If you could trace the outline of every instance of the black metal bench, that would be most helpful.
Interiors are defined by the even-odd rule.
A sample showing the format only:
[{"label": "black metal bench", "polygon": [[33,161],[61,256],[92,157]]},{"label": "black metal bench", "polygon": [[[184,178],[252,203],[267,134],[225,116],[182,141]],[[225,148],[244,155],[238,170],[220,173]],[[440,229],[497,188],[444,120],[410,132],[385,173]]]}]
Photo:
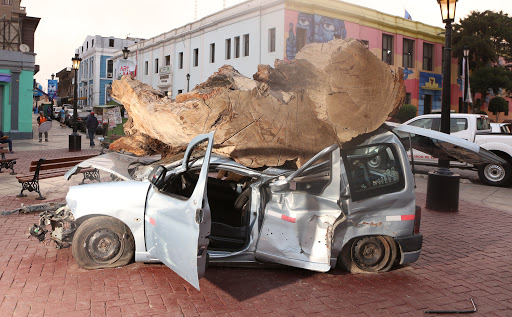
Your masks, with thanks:
[{"label": "black metal bench", "polygon": [[[72,167],[81,162],[87,159],[97,156],[96,154],[92,155],[85,155],[54,159],[44,159],[42,158],[37,161],[32,161],[29,170],[30,172],[34,172],[34,174],[28,174],[15,176],[22,185],[22,189],[18,197],[24,197],[23,191],[27,190],[30,192],[36,191],[39,195],[38,200],[43,200],[46,198],[41,195],[39,183],[39,180],[62,176]],[[94,168],[85,168],[83,169],[79,169],[75,174],[81,173],[83,176],[82,185],[86,179],[100,181],[99,171]]]},{"label": "black metal bench", "polygon": [[9,153],[9,150],[4,148],[8,145],[4,144],[0,144],[0,152],[1,156],[0,161],[0,173],[3,173],[2,169],[10,169],[12,170],[11,175],[15,175],[16,174],[14,170],[14,164],[16,164],[16,158],[9,158],[9,159],[5,157],[5,153]]}]

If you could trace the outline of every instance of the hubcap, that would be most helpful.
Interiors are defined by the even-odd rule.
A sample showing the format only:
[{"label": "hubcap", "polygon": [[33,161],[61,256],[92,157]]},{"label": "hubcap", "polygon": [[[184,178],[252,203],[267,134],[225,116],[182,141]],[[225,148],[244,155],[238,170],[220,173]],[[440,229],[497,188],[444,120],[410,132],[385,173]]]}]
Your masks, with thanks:
[{"label": "hubcap", "polygon": [[122,253],[123,244],[116,233],[107,229],[100,229],[91,233],[86,241],[86,249],[89,256],[93,261],[101,263],[113,263],[119,258]]},{"label": "hubcap", "polygon": [[379,236],[377,237],[363,237],[356,241],[353,245],[352,254],[353,260],[357,267],[361,269],[366,271],[375,272],[383,268],[387,263],[389,258],[390,250],[389,245],[385,239]]},{"label": "hubcap", "polygon": [[489,164],[485,167],[484,172],[484,174],[487,179],[493,182],[498,182],[503,180],[505,176],[505,170],[501,165],[495,164]]}]

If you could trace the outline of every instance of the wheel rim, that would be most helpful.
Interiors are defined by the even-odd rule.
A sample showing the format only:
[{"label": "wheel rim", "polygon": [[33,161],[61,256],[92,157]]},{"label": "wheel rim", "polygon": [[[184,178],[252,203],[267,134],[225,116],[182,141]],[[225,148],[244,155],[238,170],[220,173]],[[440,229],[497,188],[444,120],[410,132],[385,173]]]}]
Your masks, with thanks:
[{"label": "wheel rim", "polygon": [[104,264],[108,264],[113,263],[122,255],[124,247],[123,241],[119,238],[118,234],[113,231],[108,229],[103,228],[95,231],[90,234],[87,238],[84,246],[86,250],[87,254],[90,259],[96,263]]},{"label": "wheel rim", "polygon": [[390,255],[390,248],[388,243],[383,237],[363,237],[354,242],[352,252],[353,261],[357,267],[365,271],[375,272],[385,267],[388,262]]},{"label": "wheel rim", "polygon": [[502,165],[495,164],[489,164],[485,166],[484,171],[484,175],[489,181],[496,182],[502,181],[505,177],[506,172]]}]

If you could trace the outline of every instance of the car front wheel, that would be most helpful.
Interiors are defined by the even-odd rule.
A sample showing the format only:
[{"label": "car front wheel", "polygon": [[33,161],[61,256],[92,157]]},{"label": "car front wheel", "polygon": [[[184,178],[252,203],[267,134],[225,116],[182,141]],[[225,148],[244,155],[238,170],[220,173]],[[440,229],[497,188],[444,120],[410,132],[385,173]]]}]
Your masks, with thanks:
[{"label": "car front wheel", "polygon": [[396,244],[393,238],[385,236],[366,236],[362,237],[359,237],[348,243],[343,249],[339,256],[338,261],[342,267],[344,269],[352,273],[366,273],[385,272],[390,270],[394,263],[397,256],[397,249]]},{"label": "car front wheel", "polygon": [[127,226],[120,221],[114,218],[103,216],[98,216],[84,221],[78,228],[73,238],[72,247],[72,253],[78,265],[85,269],[98,269],[103,268],[118,267],[126,265],[132,261],[135,249],[133,235]]}]

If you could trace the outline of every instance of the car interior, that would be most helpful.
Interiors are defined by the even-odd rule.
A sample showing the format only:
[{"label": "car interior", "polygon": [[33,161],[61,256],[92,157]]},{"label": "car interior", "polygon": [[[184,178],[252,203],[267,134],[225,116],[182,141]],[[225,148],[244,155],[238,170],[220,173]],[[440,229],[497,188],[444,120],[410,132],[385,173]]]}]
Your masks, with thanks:
[{"label": "car interior", "polygon": [[[235,251],[243,249],[248,242],[250,222],[251,183],[256,180],[251,177],[245,176],[234,172],[223,169],[218,169],[214,166],[210,166],[207,183],[207,195],[211,213],[211,228],[209,249],[223,251]],[[178,175],[174,174],[169,175],[160,189],[160,192],[178,198],[189,198],[192,194],[197,182],[200,170],[198,169],[192,169]]]}]

